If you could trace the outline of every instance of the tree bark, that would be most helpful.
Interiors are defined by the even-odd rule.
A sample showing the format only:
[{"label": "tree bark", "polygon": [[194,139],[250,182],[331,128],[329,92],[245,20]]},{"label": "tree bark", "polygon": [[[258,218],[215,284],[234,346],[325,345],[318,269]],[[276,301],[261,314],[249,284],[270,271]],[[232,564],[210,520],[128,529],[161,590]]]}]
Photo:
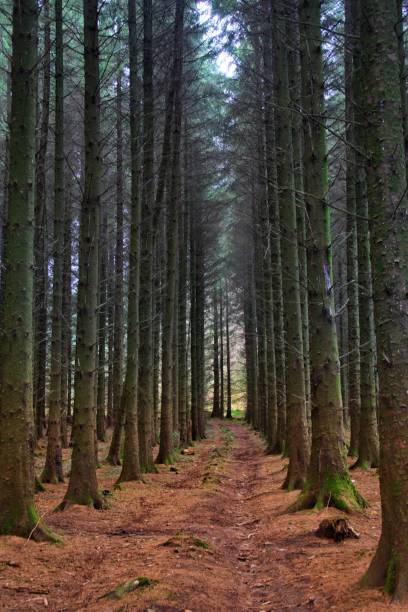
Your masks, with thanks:
[{"label": "tree bark", "polygon": [[54,168],[54,230],[53,243],[54,247],[53,260],[53,299],[52,322],[51,359],[47,451],[45,465],[41,477],[41,481],[56,484],[64,480],[62,459],[61,430],[61,416],[62,398],[61,389],[63,356],[62,351],[62,309],[64,254],[65,187],[64,164],[64,102],[63,17],[62,0],[55,0],[55,45],[56,49],[55,68],[55,135]]},{"label": "tree bark", "polygon": [[302,71],[302,99],[304,122],[304,150],[306,206],[311,230],[311,234],[307,247],[308,252],[311,380],[312,439],[311,459],[306,484],[300,497],[292,506],[292,510],[330,504],[345,510],[360,508],[363,504],[363,500],[354,487],[349,476],[344,457],[345,444],[343,437],[341,392],[340,387],[340,368],[336,334],[331,260],[330,211],[326,198],[328,187],[327,160],[324,121],[324,91],[320,21],[320,0],[302,0],[300,11]]},{"label": "tree bark", "polygon": [[42,110],[41,119],[39,145],[36,156],[36,181],[35,204],[34,263],[35,275],[34,290],[34,410],[36,417],[36,431],[38,439],[43,437],[46,426],[46,418],[45,414],[46,396],[47,344],[47,301],[48,279],[48,264],[46,250],[46,227],[47,221],[46,198],[46,159],[48,144],[50,105],[51,59],[51,39],[49,13],[49,5],[48,0],[44,3],[45,13],[43,71],[43,88],[41,106]]},{"label": "tree bark", "polygon": [[361,43],[366,125],[365,136],[369,211],[373,265],[373,282],[377,343],[379,387],[380,485],[382,512],[382,530],[379,544],[364,580],[366,584],[374,586],[384,585],[387,591],[393,594],[394,600],[407,603],[408,598],[408,517],[406,511],[408,484],[406,468],[408,460],[407,442],[408,437],[407,380],[408,375],[407,316],[408,248],[407,229],[408,199],[406,193],[406,171],[398,56],[398,40],[395,28],[398,18],[395,3],[384,0],[361,0],[362,31]]},{"label": "tree bark", "polygon": [[5,231],[4,268],[3,287],[5,292],[1,312],[2,341],[0,345],[0,534],[31,537],[35,540],[56,539],[39,519],[34,503],[34,435],[32,389],[32,337],[34,208],[34,174],[36,95],[37,32],[38,8],[35,0],[28,0],[22,3],[17,0],[13,2],[13,17],[11,83],[12,100],[11,104],[8,208],[8,216]]},{"label": "tree bark", "polygon": [[73,448],[70,480],[65,497],[58,509],[62,510],[73,504],[79,504],[101,508],[103,504],[98,488],[96,473],[95,449],[96,397],[95,376],[96,372],[97,326],[98,284],[98,239],[100,207],[100,103],[99,49],[98,38],[98,0],[84,0],[83,10],[84,24],[85,103],[84,127],[85,155],[85,181],[80,223],[79,268],[77,307],[77,367],[75,382]]},{"label": "tree bark", "polygon": [[137,403],[139,339],[139,267],[140,263],[139,240],[140,209],[139,192],[139,127],[140,115],[137,111],[139,104],[137,69],[138,64],[136,8],[134,0],[128,0],[129,48],[130,82],[130,106],[131,158],[131,214],[129,266],[128,319],[126,372],[122,395],[123,408],[125,415],[125,432],[123,466],[118,482],[140,480],[141,474],[139,452]]}]

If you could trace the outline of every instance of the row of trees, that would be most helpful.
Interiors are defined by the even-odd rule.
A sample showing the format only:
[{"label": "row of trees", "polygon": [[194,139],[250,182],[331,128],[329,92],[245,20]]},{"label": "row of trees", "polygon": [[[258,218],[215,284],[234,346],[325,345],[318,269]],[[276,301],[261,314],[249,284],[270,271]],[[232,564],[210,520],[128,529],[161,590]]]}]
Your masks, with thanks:
[{"label": "row of trees", "polygon": [[[281,2],[265,0],[235,7],[219,2],[224,17],[236,21],[240,43],[235,49],[238,76],[231,88],[231,104],[226,140],[236,199],[236,251],[241,254],[243,241],[250,256],[234,261],[243,296],[248,421],[265,436],[268,452],[284,453],[290,459],[284,488],[303,490],[290,511],[330,504],[344,510],[360,510],[366,503],[349,478],[346,454],[355,457],[355,467],[380,467],[383,525],[380,544],[366,576],[367,584],[386,584],[399,600],[407,596],[407,556],[400,531],[406,529],[407,410],[406,405],[406,250],[406,92],[402,2],[365,1],[325,2],[323,14],[320,0]],[[381,454],[379,450],[377,410],[379,418]]]},{"label": "row of trees", "polygon": [[[182,0],[165,7],[148,0],[100,6],[97,0],[85,0],[82,9],[75,2],[65,5],[57,0],[54,6],[36,1],[13,4],[13,14],[3,11],[4,29],[12,28],[9,84],[6,93],[11,100],[4,149],[5,187],[2,210],[0,418],[0,531],[41,539],[55,538],[37,517],[34,504],[34,487],[64,481],[62,447],[73,446],[69,483],[60,510],[72,504],[104,506],[96,475],[100,459],[122,466],[118,482],[139,480],[143,472],[156,471],[155,463],[172,462],[174,450],[205,436],[204,408],[207,383],[206,349],[208,325],[205,321],[207,249],[217,242],[210,230],[218,225],[221,214],[209,197],[209,167],[219,163],[212,147],[216,128],[214,72],[210,48],[198,12]],[[46,432],[46,462],[40,478],[34,479],[33,450]],[[108,427],[112,427],[108,457],[98,456],[98,441],[106,440]],[[157,456],[152,455],[156,442],[160,445]]]}]

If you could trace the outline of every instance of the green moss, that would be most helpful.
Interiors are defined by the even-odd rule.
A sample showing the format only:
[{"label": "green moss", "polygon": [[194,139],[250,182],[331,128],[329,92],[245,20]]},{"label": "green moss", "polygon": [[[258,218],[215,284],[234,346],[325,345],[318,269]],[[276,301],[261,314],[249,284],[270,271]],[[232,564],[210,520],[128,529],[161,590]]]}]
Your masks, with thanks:
[{"label": "green moss", "polygon": [[157,467],[153,464],[149,464],[151,465],[143,466],[141,468],[141,472],[145,474],[149,473],[153,473],[155,474],[159,473],[159,471]]},{"label": "green moss", "polygon": [[395,590],[396,583],[397,565],[397,561],[395,556],[393,556],[390,561],[388,565],[387,572],[384,589],[387,594],[393,594]]},{"label": "green moss", "polygon": [[125,583],[117,586],[114,590],[107,593],[100,598],[106,598],[112,600],[118,600],[122,599],[125,595],[138,589],[142,589],[153,585],[158,582],[145,576],[140,576],[135,579]]},{"label": "green moss", "polygon": [[349,512],[353,510],[360,510],[365,507],[367,507],[367,503],[354,486],[348,474],[342,475],[336,475],[328,476],[325,481],[323,488],[319,495],[318,501],[324,506],[327,503],[336,507],[345,512]]},{"label": "green moss", "polygon": [[171,537],[162,544],[162,546],[167,547],[173,547],[178,548],[184,545],[192,546],[206,550],[210,550],[211,548],[210,544],[199,538],[198,537],[189,535],[190,534],[177,533],[176,535]]},{"label": "green moss", "polygon": [[192,541],[194,546],[207,550],[208,550],[211,548],[209,544],[203,540],[199,539],[201,538],[194,537]]}]

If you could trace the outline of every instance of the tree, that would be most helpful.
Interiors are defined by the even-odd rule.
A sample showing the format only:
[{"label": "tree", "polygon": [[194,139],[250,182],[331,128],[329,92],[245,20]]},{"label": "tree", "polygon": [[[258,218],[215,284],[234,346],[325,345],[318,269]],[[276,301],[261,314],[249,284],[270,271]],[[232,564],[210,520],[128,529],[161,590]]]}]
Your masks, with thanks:
[{"label": "tree", "polygon": [[1,310],[2,341],[0,345],[0,534],[10,534],[38,540],[56,539],[39,518],[34,505],[34,466],[33,461],[34,439],[32,391],[32,331],[34,211],[34,182],[36,83],[38,6],[35,0],[28,0],[22,3],[17,0],[13,4],[13,18],[11,84],[12,99],[10,116],[8,217],[5,229],[4,268],[3,286],[4,294]]},{"label": "tree", "polygon": [[98,243],[100,195],[100,90],[98,28],[98,0],[84,0],[83,10],[84,24],[85,113],[84,118],[85,162],[85,179],[83,199],[81,205],[79,260],[79,271],[77,307],[76,367],[74,409],[73,446],[71,472],[68,488],[63,501],[59,507],[60,511],[73,504],[80,504],[101,508],[103,504],[98,488],[96,472],[95,433],[96,405],[95,383],[97,338],[98,272]]},{"label": "tree", "polygon": [[285,37],[279,32],[281,22],[288,16],[285,9],[277,7],[274,13],[275,54],[276,126],[276,136],[278,179],[278,196],[280,212],[283,300],[285,335],[286,391],[287,450],[289,457],[288,473],[284,485],[287,489],[301,488],[305,485],[307,468],[309,463],[309,445],[306,406],[305,381],[303,361],[302,315],[300,297],[300,278],[294,176],[288,62]]},{"label": "tree", "polygon": [[[34,244],[35,261],[34,302],[34,361],[33,365],[34,377],[34,409],[36,417],[36,431],[38,439],[44,436],[46,425],[45,409],[46,399],[47,340],[48,264],[46,249],[47,217],[46,194],[46,160],[48,145],[49,122],[50,112],[51,55],[51,38],[49,12],[49,1],[45,0],[44,5],[45,22],[44,27],[44,54],[42,66],[43,85],[40,135],[36,159],[35,223]],[[36,85],[38,93],[38,80]]]},{"label": "tree", "polygon": [[153,27],[152,0],[143,0],[143,162],[142,185],[141,219],[140,242],[141,246],[140,277],[140,302],[139,307],[140,325],[138,405],[139,446],[141,469],[146,472],[155,471],[152,453],[153,360],[152,307],[153,244],[153,207],[154,185],[154,103],[153,80]]},{"label": "tree", "polygon": [[373,261],[373,285],[377,341],[379,388],[380,484],[382,511],[382,529],[380,541],[365,578],[367,584],[375,586],[385,585],[387,591],[393,593],[394,599],[406,602],[408,597],[408,551],[406,545],[408,533],[408,519],[406,511],[407,487],[406,469],[407,461],[408,414],[406,402],[406,383],[408,372],[406,301],[408,272],[408,248],[406,219],[408,210],[404,138],[401,110],[401,93],[399,80],[398,43],[395,27],[397,20],[396,2],[361,0],[361,19],[362,77],[364,86],[366,126],[365,135],[365,149],[367,157],[367,170],[369,215],[371,227],[371,245]]},{"label": "tree", "polygon": [[345,510],[360,508],[364,502],[352,483],[348,473],[344,457],[345,444],[343,439],[339,360],[335,322],[331,255],[330,250],[330,211],[327,200],[328,176],[323,100],[324,94],[319,0],[301,0],[300,7],[302,77],[302,101],[304,121],[304,164],[305,200],[311,233],[306,250],[308,254],[311,384],[312,440],[311,458],[306,483],[300,498],[292,505],[292,510],[330,504]]},{"label": "tree", "polygon": [[123,388],[121,401],[125,418],[125,432],[123,466],[119,478],[119,482],[134,480],[139,480],[141,476],[139,453],[137,399],[139,364],[139,280],[140,268],[139,235],[140,212],[139,189],[139,122],[140,116],[137,110],[139,105],[138,84],[138,62],[136,8],[134,0],[128,0],[129,47],[130,111],[131,163],[131,214],[129,266],[128,319],[127,342],[127,356],[125,380]]},{"label": "tree", "polygon": [[176,296],[177,270],[179,201],[181,193],[181,141],[182,119],[182,102],[181,95],[182,89],[184,12],[185,0],[176,0],[176,6],[174,32],[174,61],[172,78],[174,82],[174,109],[171,174],[167,208],[166,279],[166,289],[164,309],[162,340],[162,384],[161,407],[160,444],[157,462],[164,463],[171,459],[173,448],[173,414],[178,412],[178,406],[174,399],[172,404],[172,382],[174,387],[177,382],[177,370],[174,365],[174,350],[173,340],[177,323]]},{"label": "tree", "polygon": [[58,483],[64,480],[62,459],[61,418],[62,394],[62,373],[61,368],[63,359],[62,352],[62,305],[63,287],[65,199],[64,154],[64,87],[63,36],[63,17],[62,0],[56,0],[55,7],[56,50],[55,69],[55,137],[54,188],[54,217],[53,292],[51,359],[47,452],[45,465],[41,478],[42,482]]}]

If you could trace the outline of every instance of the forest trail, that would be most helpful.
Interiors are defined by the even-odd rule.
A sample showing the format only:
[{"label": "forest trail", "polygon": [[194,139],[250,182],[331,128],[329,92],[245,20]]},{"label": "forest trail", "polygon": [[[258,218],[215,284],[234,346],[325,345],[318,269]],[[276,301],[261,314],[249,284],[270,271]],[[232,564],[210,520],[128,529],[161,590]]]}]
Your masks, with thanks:
[{"label": "forest trail", "polygon": [[[208,438],[194,447],[195,455],[181,455],[175,467],[160,465],[160,473],[146,476],[145,483],[128,484],[112,495],[108,494],[109,508],[100,512],[76,506],[63,513],[51,513],[62,496],[65,485],[48,486],[47,491],[37,496],[38,508],[51,527],[64,538],[64,545],[37,544],[12,537],[2,538],[0,545],[0,610],[84,610],[106,611],[115,610],[178,611],[323,610],[389,610],[390,604],[379,590],[360,591],[355,583],[366,567],[379,535],[379,503],[375,471],[354,474],[360,488],[372,504],[367,515],[353,516],[351,522],[362,538],[337,544],[316,538],[314,532],[322,518],[339,515],[338,511],[306,512],[294,516],[282,513],[298,492],[287,493],[280,488],[284,477],[285,461],[278,457],[265,456],[260,437],[242,423],[214,421],[210,423]],[[103,597],[118,586],[145,575],[153,584],[129,593],[117,600]],[[99,471],[99,478],[106,492],[111,492],[119,469],[104,465]],[[69,468],[69,451],[64,459]]]}]

